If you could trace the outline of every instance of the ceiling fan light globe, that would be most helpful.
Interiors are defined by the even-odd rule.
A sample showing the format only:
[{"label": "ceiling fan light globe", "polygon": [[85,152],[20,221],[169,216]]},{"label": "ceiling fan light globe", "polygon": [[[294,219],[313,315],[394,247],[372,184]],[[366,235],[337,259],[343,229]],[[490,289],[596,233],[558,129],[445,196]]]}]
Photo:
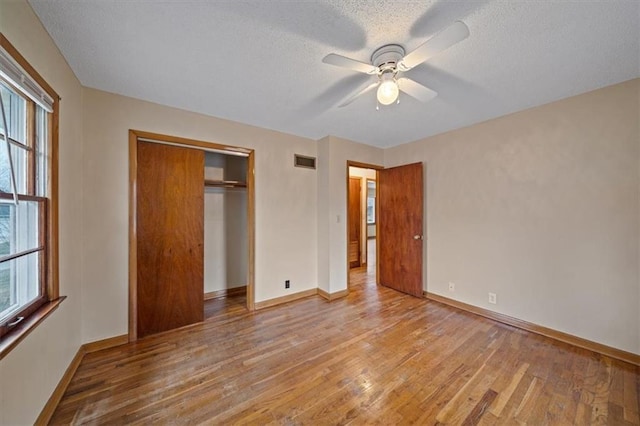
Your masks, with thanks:
[{"label": "ceiling fan light globe", "polygon": [[377,90],[377,99],[380,104],[385,105],[390,105],[398,99],[399,93],[399,89],[396,81],[392,80],[387,80],[381,82]]}]

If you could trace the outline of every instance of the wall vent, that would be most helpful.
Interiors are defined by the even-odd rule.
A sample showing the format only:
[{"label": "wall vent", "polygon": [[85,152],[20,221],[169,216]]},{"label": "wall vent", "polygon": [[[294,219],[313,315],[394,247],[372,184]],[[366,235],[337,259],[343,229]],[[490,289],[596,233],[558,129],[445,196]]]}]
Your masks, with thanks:
[{"label": "wall vent", "polygon": [[314,157],[305,156],[297,154],[294,154],[294,166],[297,167],[307,168],[312,169],[316,169],[316,158]]}]

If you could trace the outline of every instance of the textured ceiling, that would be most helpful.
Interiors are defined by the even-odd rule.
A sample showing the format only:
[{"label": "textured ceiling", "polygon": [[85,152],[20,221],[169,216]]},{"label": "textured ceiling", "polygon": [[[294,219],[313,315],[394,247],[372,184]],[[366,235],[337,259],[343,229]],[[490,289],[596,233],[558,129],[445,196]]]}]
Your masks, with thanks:
[{"label": "textured ceiling", "polygon": [[[32,6],[84,86],[316,139],[333,135],[380,147],[394,146],[640,76],[640,2],[636,0],[576,1],[427,1],[417,2],[344,0],[293,2],[289,1],[121,0],[29,0]],[[470,27],[470,37],[405,74],[439,93],[437,98],[425,104],[401,95],[400,103],[376,111],[374,90],[344,108],[335,108],[338,103],[372,77],[322,63],[322,57],[333,52],[368,63],[372,52],[381,45],[398,42],[409,52],[458,19]]]}]

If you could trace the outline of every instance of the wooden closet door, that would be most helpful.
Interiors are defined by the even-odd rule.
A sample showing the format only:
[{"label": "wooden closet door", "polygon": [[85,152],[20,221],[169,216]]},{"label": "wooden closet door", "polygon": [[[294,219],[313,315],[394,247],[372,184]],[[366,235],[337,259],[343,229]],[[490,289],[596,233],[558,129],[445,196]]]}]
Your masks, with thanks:
[{"label": "wooden closet door", "polygon": [[204,260],[204,152],[193,149],[164,145],[156,143],[138,142],[137,150],[136,213],[137,254],[137,336],[140,337],[203,321],[204,311],[203,290]]}]

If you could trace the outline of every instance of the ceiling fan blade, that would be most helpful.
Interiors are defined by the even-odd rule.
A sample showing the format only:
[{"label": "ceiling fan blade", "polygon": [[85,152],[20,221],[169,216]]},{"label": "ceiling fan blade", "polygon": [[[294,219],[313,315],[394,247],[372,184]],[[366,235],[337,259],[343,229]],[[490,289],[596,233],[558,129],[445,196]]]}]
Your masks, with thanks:
[{"label": "ceiling fan blade", "polygon": [[399,71],[408,71],[416,66],[468,37],[470,33],[466,24],[461,21],[457,21],[445,29],[437,34],[401,59],[398,64]]},{"label": "ceiling fan blade", "polygon": [[329,64],[336,66],[345,68],[364,73],[373,75],[378,72],[378,68],[370,64],[365,63],[333,53],[326,56],[322,59],[323,62]]},{"label": "ceiling fan blade", "polygon": [[437,92],[434,91],[420,84],[415,81],[405,77],[398,79],[399,89],[407,94],[412,97],[422,102],[427,102],[433,99],[437,96]]},{"label": "ceiling fan blade", "polygon": [[367,85],[360,88],[338,105],[339,108],[344,107],[352,103],[356,99],[360,96],[366,93],[374,88],[378,86],[379,82],[368,83]]}]

